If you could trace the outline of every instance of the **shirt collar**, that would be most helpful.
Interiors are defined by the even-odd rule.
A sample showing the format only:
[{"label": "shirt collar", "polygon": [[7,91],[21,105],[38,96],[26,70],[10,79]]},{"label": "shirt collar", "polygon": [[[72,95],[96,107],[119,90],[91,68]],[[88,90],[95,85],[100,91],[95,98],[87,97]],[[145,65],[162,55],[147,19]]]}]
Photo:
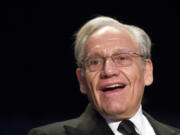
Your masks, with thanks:
[{"label": "shirt collar", "polygon": [[[135,126],[135,127],[138,132],[139,133],[143,133],[143,123],[144,125],[143,120],[142,106],[140,106],[140,107],[135,115],[128,120],[132,121]],[[122,121],[114,121],[108,118],[107,116],[103,115],[102,114],[103,117],[106,121],[109,126],[114,133],[118,132],[117,131],[117,129],[119,125],[121,122]]]},{"label": "shirt collar", "polygon": [[142,106],[140,106],[140,107],[136,114],[131,118],[128,120],[131,120],[135,126],[136,130],[140,133],[143,133],[144,128],[143,130],[144,125],[143,127],[144,123],[142,110]]}]

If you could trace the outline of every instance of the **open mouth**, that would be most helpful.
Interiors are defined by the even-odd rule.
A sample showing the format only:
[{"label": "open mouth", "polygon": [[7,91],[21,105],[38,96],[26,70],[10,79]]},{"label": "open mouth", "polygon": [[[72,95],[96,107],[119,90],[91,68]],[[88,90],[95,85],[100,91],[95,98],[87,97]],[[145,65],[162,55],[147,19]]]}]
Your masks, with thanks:
[{"label": "open mouth", "polygon": [[108,86],[104,88],[103,87],[103,92],[112,91],[112,90],[121,89],[125,88],[127,86],[124,84],[114,84],[109,86]]}]

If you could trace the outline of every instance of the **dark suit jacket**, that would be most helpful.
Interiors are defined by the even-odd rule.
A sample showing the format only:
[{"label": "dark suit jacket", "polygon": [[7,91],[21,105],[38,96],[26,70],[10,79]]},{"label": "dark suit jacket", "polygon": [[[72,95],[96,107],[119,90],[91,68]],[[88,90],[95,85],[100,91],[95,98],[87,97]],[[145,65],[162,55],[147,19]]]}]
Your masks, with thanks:
[{"label": "dark suit jacket", "polygon": [[[58,122],[53,124],[51,124],[37,128],[31,130],[28,135],[114,135],[110,128],[108,126],[105,121],[93,108],[91,104],[89,104],[87,108],[83,114],[78,118],[62,122]],[[180,135],[180,130],[166,125],[159,122],[154,119],[149,115],[146,113],[144,113],[144,114],[148,119],[155,131],[157,135]]]}]

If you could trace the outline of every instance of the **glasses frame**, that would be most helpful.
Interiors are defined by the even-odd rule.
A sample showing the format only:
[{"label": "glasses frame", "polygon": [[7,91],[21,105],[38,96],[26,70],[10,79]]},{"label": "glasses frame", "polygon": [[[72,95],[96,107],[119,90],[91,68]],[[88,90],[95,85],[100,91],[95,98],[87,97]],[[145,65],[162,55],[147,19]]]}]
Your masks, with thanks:
[{"label": "glasses frame", "polygon": [[[111,56],[102,56],[98,54],[93,55],[85,57],[82,61],[81,66],[82,67],[85,69],[87,69],[92,72],[98,71],[100,70],[90,70],[90,69],[87,65],[89,64],[87,64],[89,59],[91,59],[93,57],[97,56],[103,59],[103,63],[102,68],[103,68],[105,63],[107,59],[107,58],[111,58],[114,63],[115,59],[114,61],[114,56],[116,56],[122,54],[127,54],[131,56],[129,57],[141,57],[142,59],[142,60],[146,61],[148,58],[143,55],[139,54],[135,52],[129,51],[120,51],[122,52],[112,54]],[[121,67],[125,67],[130,66],[128,65],[126,66],[118,66]]]}]

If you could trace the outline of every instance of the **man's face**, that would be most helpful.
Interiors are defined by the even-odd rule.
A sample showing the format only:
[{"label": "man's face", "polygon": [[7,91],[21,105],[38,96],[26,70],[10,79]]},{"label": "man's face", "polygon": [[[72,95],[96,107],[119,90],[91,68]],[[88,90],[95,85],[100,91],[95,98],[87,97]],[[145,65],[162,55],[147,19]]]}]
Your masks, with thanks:
[{"label": "man's face", "polygon": [[[134,52],[140,54],[139,49],[137,44],[130,34],[126,30],[109,27],[103,27],[95,32],[87,39],[86,44],[84,49],[85,53],[85,58],[96,54],[107,58],[102,69],[97,71],[89,71],[86,67],[83,71],[83,69],[77,69],[76,73],[80,84],[81,92],[87,95],[90,101],[99,112],[113,119],[122,119],[132,117],[136,113],[140,106],[144,90],[145,85],[149,85],[153,82],[152,69],[152,64],[150,60],[146,61],[146,63],[144,66],[141,57],[133,57],[133,61],[131,65],[126,67],[117,67],[111,58],[106,56],[110,56],[115,53],[119,51],[129,51]],[[112,87],[112,89],[106,90],[107,87]],[[123,87],[116,87],[114,86],[119,85]]]}]

